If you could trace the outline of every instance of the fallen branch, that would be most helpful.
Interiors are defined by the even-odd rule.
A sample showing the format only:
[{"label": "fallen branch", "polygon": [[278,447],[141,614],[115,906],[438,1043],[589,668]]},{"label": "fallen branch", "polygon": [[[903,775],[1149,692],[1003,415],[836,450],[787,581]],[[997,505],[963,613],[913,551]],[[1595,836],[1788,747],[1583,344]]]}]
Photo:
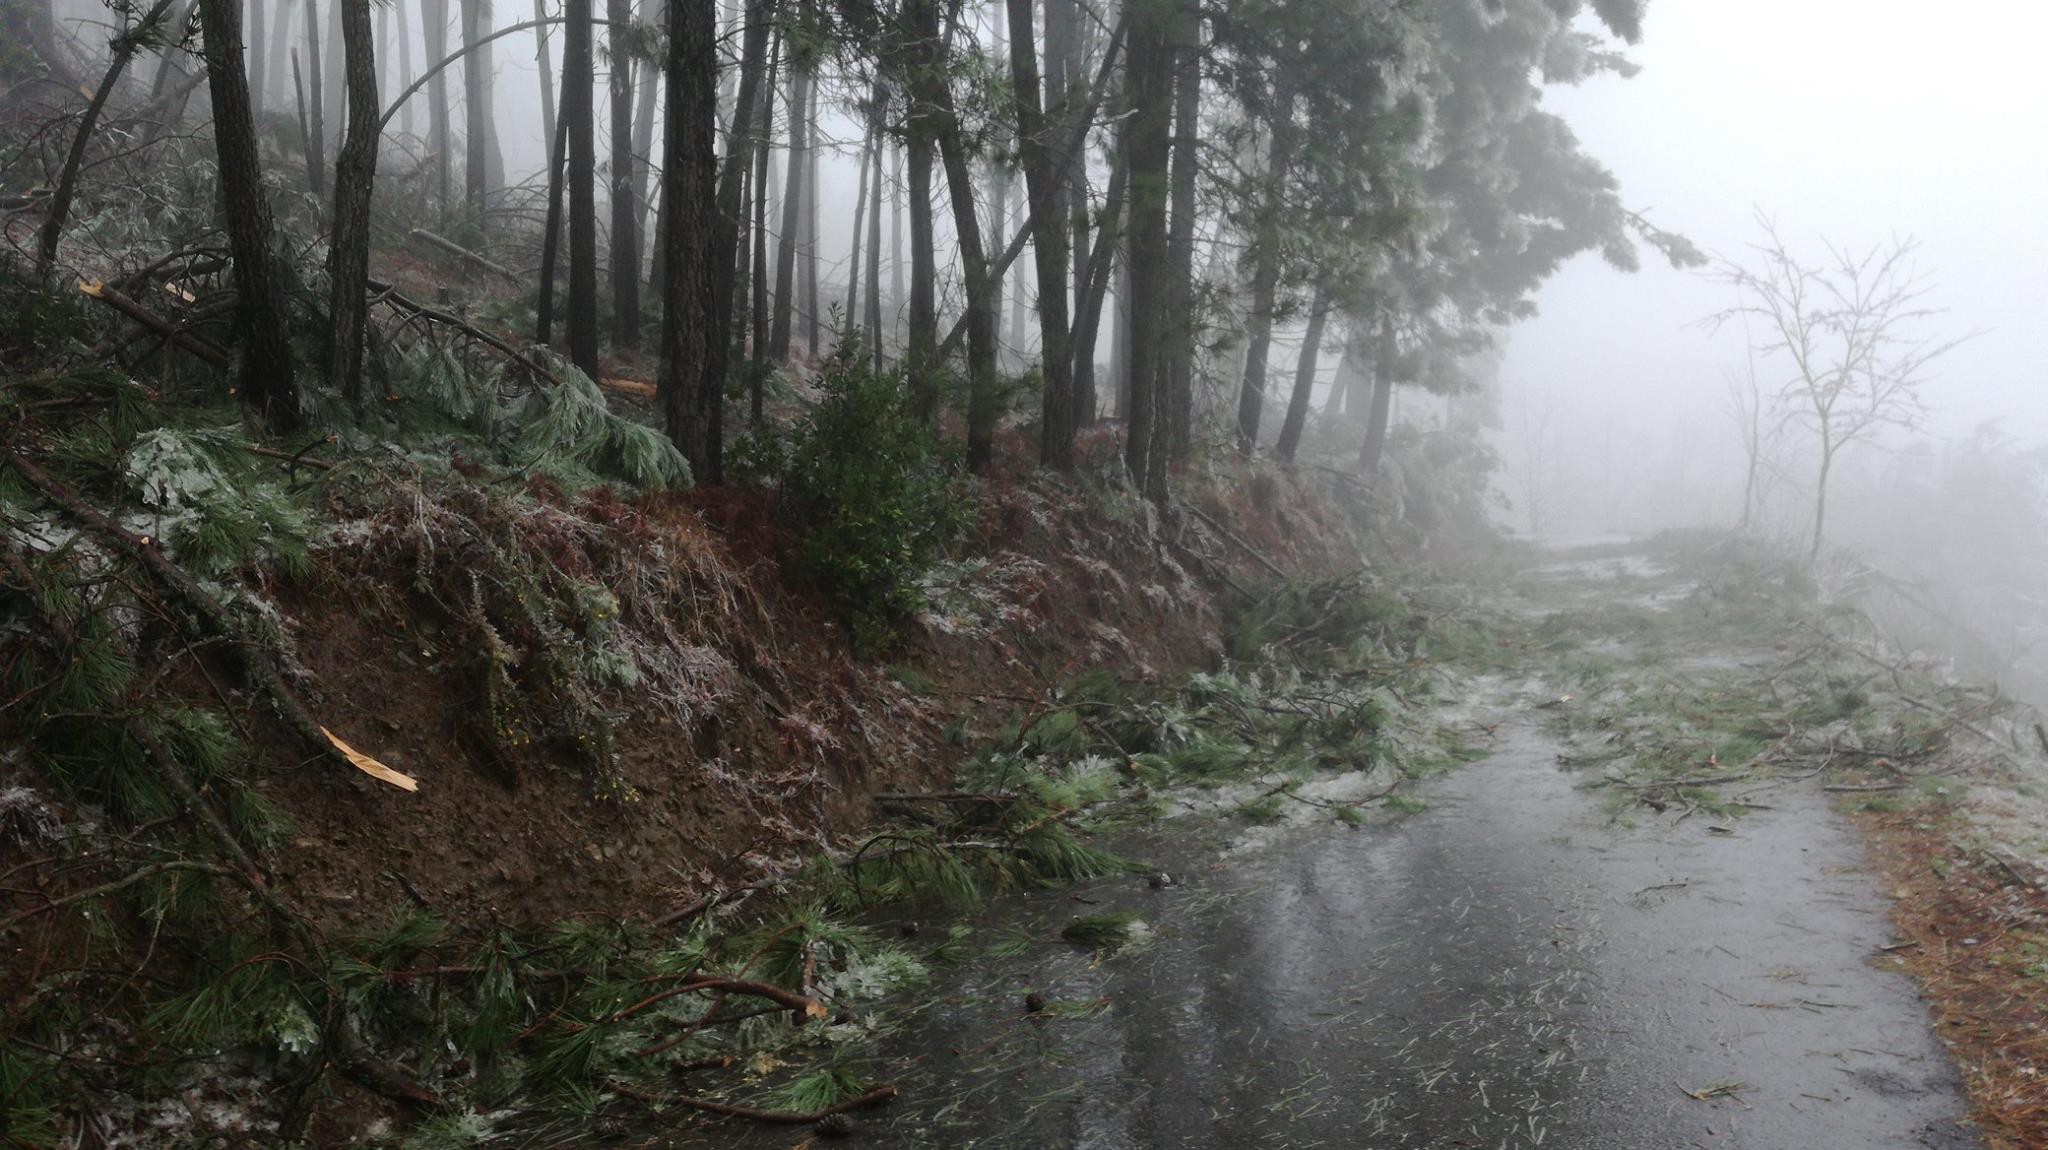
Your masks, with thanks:
[{"label": "fallen branch", "polygon": [[99,283],[81,283],[80,289],[83,294],[104,304],[135,322],[153,331],[172,344],[200,358],[218,369],[226,370],[231,362],[225,351],[201,340],[158,316],[115,289]]},{"label": "fallen branch", "polygon": [[409,231],[411,236],[458,257],[515,284],[524,285],[526,279],[505,266],[436,233],[424,229],[416,228]]},{"label": "fallen branch", "polygon": [[1283,580],[1290,578],[1286,572],[1240,537],[1209,516],[1191,503],[1186,503],[1185,508],[1198,519],[1258,562],[1277,578]]}]

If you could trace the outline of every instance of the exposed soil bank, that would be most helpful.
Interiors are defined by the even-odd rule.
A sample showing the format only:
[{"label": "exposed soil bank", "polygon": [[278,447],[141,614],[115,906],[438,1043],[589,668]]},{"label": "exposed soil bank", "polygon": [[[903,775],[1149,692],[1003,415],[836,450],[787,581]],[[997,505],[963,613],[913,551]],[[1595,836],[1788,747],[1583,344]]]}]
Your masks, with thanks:
[{"label": "exposed soil bank", "polygon": [[[876,1071],[906,1089],[895,1109],[861,1120],[865,1145],[1051,1147],[1718,1147],[1789,1148],[1973,1147],[1959,1084],[1912,985],[1881,948],[1893,939],[1856,842],[1809,779],[1774,789],[1770,807],[1729,825],[1704,816],[1618,826],[1556,761],[1560,748],[1537,720],[1550,691],[1496,682],[1473,704],[1483,723],[1496,725],[1492,756],[1421,789],[1428,810],[1391,828],[1299,827],[1250,849],[1234,849],[1229,825],[1177,826],[1129,849],[1159,861],[1177,880],[1158,890],[1142,879],[1000,902],[973,924],[977,932],[1051,939],[1077,915],[1137,909],[1152,927],[1144,942],[1108,957],[1056,942],[1002,961],[978,961],[932,991]],[[1589,592],[1584,575],[1556,569],[1537,585],[1536,612]],[[788,1136],[730,1130],[676,1135],[676,1145],[785,1145]],[[1042,994],[1046,1009],[1026,1018],[1026,994]]]}]

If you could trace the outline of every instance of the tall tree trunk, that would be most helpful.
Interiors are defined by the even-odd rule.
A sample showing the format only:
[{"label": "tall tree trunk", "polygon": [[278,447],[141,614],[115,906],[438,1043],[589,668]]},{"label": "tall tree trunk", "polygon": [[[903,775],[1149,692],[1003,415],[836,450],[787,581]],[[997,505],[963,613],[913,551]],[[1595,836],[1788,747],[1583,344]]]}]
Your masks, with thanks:
[{"label": "tall tree trunk", "polygon": [[[738,310],[739,264],[746,258],[738,241],[745,209],[743,182],[752,168],[759,188],[765,183],[765,172],[753,161],[757,151],[766,156],[765,116],[756,114],[757,101],[764,111],[772,98],[773,74],[771,69],[764,89],[763,72],[770,69],[769,26],[773,15],[773,0],[748,0],[738,77],[728,131],[728,153],[718,172],[713,236],[719,261],[712,270],[710,314],[714,404],[721,401],[730,366],[740,343],[735,327]],[[694,18],[717,22],[712,0],[667,0],[671,4],[690,2],[705,6]],[[760,419],[759,372],[752,375],[750,405],[755,423]],[[712,115],[716,116],[717,98],[715,91],[710,92]],[[680,202],[671,205],[671,213],[683,210]],[[671,115],[676,97],[671,96]]]},{"label": "tall tree trunk", "polygon": [[548,178],[547,201],[542,248],[537,307],[536,342],[544,346],[552,346],[558,260],[564,203],[568,126],[567,117],[560,117],[552,140]]},{"label": "tall tree trunk", "polygon": [[[879,130],[871,108],[879,105],[879,92],[871,100],[869,120],[863,134],[851,244],[848,263],[848,287],[842,321],[844,333],[849,335],[861,331],[861,314],[859,307],[859,294],[863,231],[867,218],[868,187],[871,177],[871,155],[875,138]],[[879,174],[875,173],[872,178],[879,179]]]},{"label": "tall tree trunk", "polygon": [[638,239],[639,213],[633,191],[635,162],[632,147],[633,114],[632,65],[629,47],[632,37],[630,0],[607,0],[611,51],[609,83],[611,122],[611,145],[609,201],[611,209],[611,258],[615,345],[624,349],[638,343],[640,331],[639,297],[640,251]]},{"label": "tall tree trunk", "polygon": [[599,340],[595,175],[596,159],[593,0],[565,0],[565,51],[560,113],[569,123],[567,178],[569,225],[568,335],[571,361],[594,380],[599,374]]},{"label": "tall tree trunk", "polygon": [[1194,352],[1196,330],[1193,279],[1199,139],[1201,38],[1201,14],[1196,4],[1184,1],[1177,15],[1175,31],[1174,136],[1171,175],[1171,220],[1168,240],[1166,293],[1167,331],[1164,408],[1167,420],[1166,437],[1172,461],[1185,461],[1192,447]]},{"label": "tall tree trunk", "polygon": [[[936,302],[937,269],[932,202],[933,118],[913,79],[907,110],[908,209],[911,257],[909,274],[907,376],[913,411],[923,421],[935,422],[938,410],[938,340]],[[937,43],[937,17],[933,0],[905,0],[905,16],[912,38],[928,36]],[[908,21],[913,11],[930,14],[917,22]]]},{"label": "tall tree trunk", "polygon": [[815,59],[810,66],[808,106],[804,109],[806,150],[806,171],[803,183],[803,291],[806,340],[809,355],[815,360],[820,355],[820,276],[818,212],[818,194],[821,149],[818,144],[818,122],[819,88]]},{"label": "tall tree trunk", "polygon": [[1318,370],[1320,349],[1331,304],[1328,288],[1319,283],[1315,290],[1302,347],[1297,359],[1294,383],[1288,407],[1275,451],[1277,458],[1286,464],[1293,461],[1304,427]]},{"label": "tall tree trunk", "polygon": [[[986,233],[991,247],[1000,246],[1010,231],[1009,194],[1014,177],[1009,156],[1015,151],[1013,124],[1001,116],[995,116],[993,126],[993,136],[989,166],[989,225]],[[994,0],[991,27],[993,65],[1000,68],[1008,64],[1009,48],[1005,37],[1007,0]],[[1006,273],[994,275],[994,306],[999,322],[1007,299]],[[1024,51],[1032,51],[1033,40],[1022,41]],[[1012,351],[1021,354],[1021,347]]]},{"label": "tall tree trunk", "polygon": [[239,392],[244,402],[255,408],[274,431],[293,430],[301,423],[300,395],[288,339],[285,278],[275,250],[271,211],[264,188],[243,60],[243,49],[236,0],[201,0],[200,7],[220,180],[237,288],[236,332],[244,347]]},{"label": "tall tree trunk", "polygon": [[800,57],[809,50],[799,45],[789,44],[792,89],[789,101],[789,161],[781,207],[780,229],[777,241],[774,320],[770,341],[770,356],[777,363],[788,361],[793,337],[793,319],[797,293],[795,279],[798,241],[802,225],[803,177],[808,171],[806,110],[810,107],[810,66]]},{"label": "tall tree trunk", "polygon": [[369,0],[337,0],[341,7],[347,116],[346,136],[338,157],[329,263],[331,340],[328,368],[328,383],[339,390],[353,407],[360,408],[362,367],[367,310],[366,291],[369,269],[371,211],[381,118],[378,97]]},{"label": "tall tree trunk", "polygon": [[557,109],[553,65],[549,49],[549,31],[546,22],[546,0],[533,0],[536,43],[536,62],[540,80],[544,138],[551,140],[556,136]]},{"label": "tall tree trunk", "polygon": [[450,117],[446,71],[437,67],[447,56],[447,0],[422,0],[423,35],[429,67],[438,68],[429,79],[429,146],[434,158],[437,207],[444,231],[451,218],[452,198],[452,167]]},{"label": "tall tree trunk", "polygon": [[992,463],[994,430],[997,418],[997,321],[993,276],[984,252],[972,170],[944,68],[944,43],[940,36],[938,7],[934,0],[911,0],[904,11],[919,58],[910,77],[911,115],[924,123],[920,134],[934,139],[946,174],[953,224],[965,281],[968,393],[966,462],[972,472],[984,474]]},{"label": "tall tree trunk", "polygon": [[[636,206],[636,236],[647,236],[645,221],[650,202],[648,193],[652,172],[654,114],[663,86],[652,74],[638,84],[637,103],[632,137],[633,171],[632,203]],[[653,26],[666,26],[666,0],[641,0],[641,19]],[[636,246],[642,250],[647,248],[644,238]],[[661,238],[657,234],[656,241],[658,252]]]},{"label": "tall tree trunk", "polygon": [[1373,390],[1364,443],[1361,453],[1361,471],[1367,483],[1372,483],[1377,475],[1389,429],[1397,352],[1395,329],[1391,313],[1382,313],[1375,349]]},{"label": "tall tree trunk", "polygon": [[770,165],[773,148],[773,109],[778,88],[781,36],[778,28],[768,52],[768,71],[765,83],[760,90],[759,109],[755,119],[752,221],[751,228],[753,247],[750,281],[752,366],[749,374],[750,408],[752,421],[759,424],[762,399],[763,378],[769,349],[768,234],[769,203],[774,185]]},{"label": "tall tree trunk", "polygon": [[1281,267],[1281,237],[1285,179],[1292,164],[1295,141],[1293,77],[1283,74],[1277,85],[1270,125],[1270,142],[1254,242],[1250,308],[1247,317],[1246,354],[1239,397],[1238,442],[1240,453],[1249,457],[1256,447],[1265,398],[1267,363]]},{"label": "tall tree trunk", "polygon": [[1017,139],[1031,217],[1031,234],[1039,285],[1040,354],[1044,385],[1042,409],[1041,464],[1063,470],[1072,468],[1076,420],[1066,286],[1068,221],[1061,216],[1064,186],[1060,177],[1064,164],[1046,143],[1047,122],[1042,110],[1034,35],[1032,0],[1008,0],[1008,22],[1013,46],[1010,55],[1012,85],[1016,96],[1018,123]]},{"label": "tall tree trunk", "polygon": [[671,205],[664,262],[662,348],[659,388],[667,433],[689,461],[698,483],[715,484],[722,480],[722,389],[729,348],[722,342],[730,321],[730,301],[718,298],[719,280],[730,292],[733,230],[713,206],[718,189],[716,142],[717,13],[714,0],[671,0],[668,12],[669,42],[666,57],[666,102],[663,159],[664,199]]},{"label": "tall tree trunk", "polygon": [[890,200],[891,210],[891,247],[890,251],[891,285],[888,319],[890,339],[902,348],[902,315],[905,304],[903,246],[905,226],[903,205],[905,182],[905,148],[891,145],[892,166]]},{"label": "tall tree trunk", "polygon": [[247,22],[249,46],[248,68],[251,97],[252,120],[260,126],[263,122],[269,86],[269,57],[267,53],[266,34],[270,4],[265,0],[247,0]]},{"label": "tall tree trunk", "polygon": [[1131,112],[1126,126],[1130,190],[1128,253],[1131,331],[1128,373],[1130,401],[1126,417],[1126,463],[1133,481],[1158,507],[1168,503],[1166,442],[1161,429],[1160,380],[1165,339],[1163,299],[1166,262],[1169,150],[1174,73],[1172,47],[1175,16],[1166,4],[1139,2],[1127,14],[1130,48],[1126,72]]},{"label": "tall tree trunk", "polygon": [[[1063,270],[1055,282],[1048,284],[1042,274],[1038,288],[1041,297],[1050,292],[1068,293],[1071,281],[1073,336],[1070,341],[1073,423],[1077,429],[1094,425],[1099,408],[1094,346],[1100,322],[1099,306],[1090,314],[1084,297],[1092,263],[1091,235],[1092,223],[1087,169],[1089,148],[1085,134],[1072,147],[1072,154],[1066,154],[1071,131],[1089,114],[1089,52],[1076,0],[1045,0],[1047,88],[1057,102],[1058,115],[1048,117],[1062,127],[1062,182],[1070,234],[1071,271]],[[1105,224],[1116,224],[1120,214],[1113,210],[1105,213]]]},{"label": "tall tree trunk", "polygon": [[266,55],[268,62],[263,70],[273,94],[284,95],[284,73],[287,67],[291,50],[291,38],[297,6],[289,3],[274,6],[262,0],[252,0],[252,7],[263,6],[270,14],[269,43]]},{"label": "tall tree trunk", "polygon": [[[1078,275],[1073,326],[1072,355],[1077,426],[1091,425],[1097,416],[1097,398],[1095,353],[1114,266],[1118,266],[1129,177],[1128,154],[1121,129],[1104,198],[1101,227],[1095,231],[1092,250],[1076,255]],[[1112,377],[1118,400],[1119,418],[1128,389]]]},{"label": "tall tree trunk", "polygon": [[85,155],[103,109],[135,54],[151,37],[161,32],[170,13],[171,0],[158,0],[153,6],[112,42],[109,64],[77,126],[39,237],[36,277],[39,282],[48,280],[57,255],[60,238],[75,194]]},{"label": "tall tree trunk", "polygon": [[[393,5],[396,11],[398,46],[398,66],[399,70],[397,90],[403,92],[414,82],[410,26],[407,14],[409,9],[406,0],[394,0]],[[401,107],[400,117],[401,133],[409,138],[414,134],[410,100]]]},{"label": "tall tree trunk", "polygon": [[464,55],[462,64],[464,93],[465,137],[464,201],[468,222],[475,235],[481,236],[484,228],[489,166],[487,150],[490,131],[486,90],[488,64],[477,44],[484,32],[484,0],[459,0],[459,26]]},{"label": "tall tree trunk", "polygon": [[886,125],[888,89],[878,82],[876,89],[875,129],[871,146],[872,181],[869,198],[869,225],[866,269],[868,284],[866,323],[867,345],[877,368],[885,364],[882,340],[882,317],[880,268],[882,217],[882,166],[886,144]]},{"label": "tall tree trunk", "polygon": [[309,102],[306,109],[308,119],[306,140],[310,190],[316,201],[324,202],[326,198],[326,159],[324,123],[323,73],[320,13],[313,0],[307,0],[306,7],[308,50],[305,62],[308,74]]},{"label": "tall tree trunk", "polygon": [[479,98],[485,154],[485,196],[501,191],[505,185],[505,169],[495,114],[495,63],[496,41],[492,38],[494,10],[491,0],[482,0],[477,29],[478,45],[475,61],[482,88]]}]

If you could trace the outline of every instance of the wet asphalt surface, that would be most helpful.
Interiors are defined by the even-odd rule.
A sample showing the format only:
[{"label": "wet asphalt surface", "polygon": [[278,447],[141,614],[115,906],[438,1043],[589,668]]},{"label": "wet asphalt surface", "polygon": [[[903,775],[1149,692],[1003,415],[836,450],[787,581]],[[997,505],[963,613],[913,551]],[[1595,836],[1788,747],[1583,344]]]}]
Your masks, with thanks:
[{"label": "wet asphalt surface", "polygon": [[[850,1146],[1147,1148],[1246,1147],[1862,1150],[1973,1147],[1957,1078],[1907,977],[1891,969],[1884,901],[1860,867],[1860,848],[1809,783],[1774,790],[1768,809],[1722,825],[1705,816],[1618,825],[1557,761],[1533,688],[1494,684],[1477,710],[1495,729],[1491,756],[1420,788],[1427,809],[1398,823],[1352,829],[1330,822],[1291,827],[1246,849],[1235,826],[1187,818],[1125,849],[1158,862],[1176,881],[1156,890],[1142,877],[999,901],[971,920],[975,939],[1041,939],[1020,954],[944,968],[866,1074],[901,1085],[902,1101],[857,1119]],[[1078,915],[1136,909],[1152,928],[1144,943],[1105,957],[1056,941],[1059,928]],[[704,1145],[793,1146],[806,1134],[729,1126],[703,1132]],[[1022,1002],[1034,992],[1049,1006],[1027,1018]]]}]

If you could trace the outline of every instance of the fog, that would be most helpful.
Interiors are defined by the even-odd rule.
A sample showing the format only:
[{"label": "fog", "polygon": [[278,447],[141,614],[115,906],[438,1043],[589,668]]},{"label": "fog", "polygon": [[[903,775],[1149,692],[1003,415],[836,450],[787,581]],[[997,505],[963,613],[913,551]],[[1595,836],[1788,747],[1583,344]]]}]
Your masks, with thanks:
[{"label": "fog", "polygon": [[[1715,255],[1744,259],[1761,237],[1753,213],[1772,215],[1793,248],[1818,259],[1823,237],[1859,251],[1900,236],[1917,237],[1937,316],[1927,330],[1971,339],[1931,367],[1922,425],[1849,452],[1836,483],[1836,516],[1828,537],[1915,589],[1880,604],[1896,627],[1934,636],[1984,669],[2040,683],[2027,651],[2041,619],[2040,464],[2026,456],[2048,442],[2048,329],[2040,323],[2048,299],[2048,113],[2032,58],[2048,31],[2048,7],[1983,0],[1931,9],[1888,0],[1662,0],[1651,7],[1634,79],[1607,77],[1547,97],[1620,180],[1626,199]],[[1654,266],[1623,276],[1589,254],[1551,281],[1539,296],[1541,315],[1509,333],[1503,377],[1501,519],[1521,531],[1644,531],[1673,526],[1731,526],[1740,518],[1744,453],[1725,399],[1731,373],[1746,370],[1748,337],[1767,344],[1763,333],[1734,322],[1709,331],[1700,321],[1735,304],[1733,289],[1704,275]],[[1790,429],[1763,519],[1766,529],[1803,542],[1811,497],[1810,434]],[[1787,376],[1783,356],[1756,360],[1766,390]]]}]

